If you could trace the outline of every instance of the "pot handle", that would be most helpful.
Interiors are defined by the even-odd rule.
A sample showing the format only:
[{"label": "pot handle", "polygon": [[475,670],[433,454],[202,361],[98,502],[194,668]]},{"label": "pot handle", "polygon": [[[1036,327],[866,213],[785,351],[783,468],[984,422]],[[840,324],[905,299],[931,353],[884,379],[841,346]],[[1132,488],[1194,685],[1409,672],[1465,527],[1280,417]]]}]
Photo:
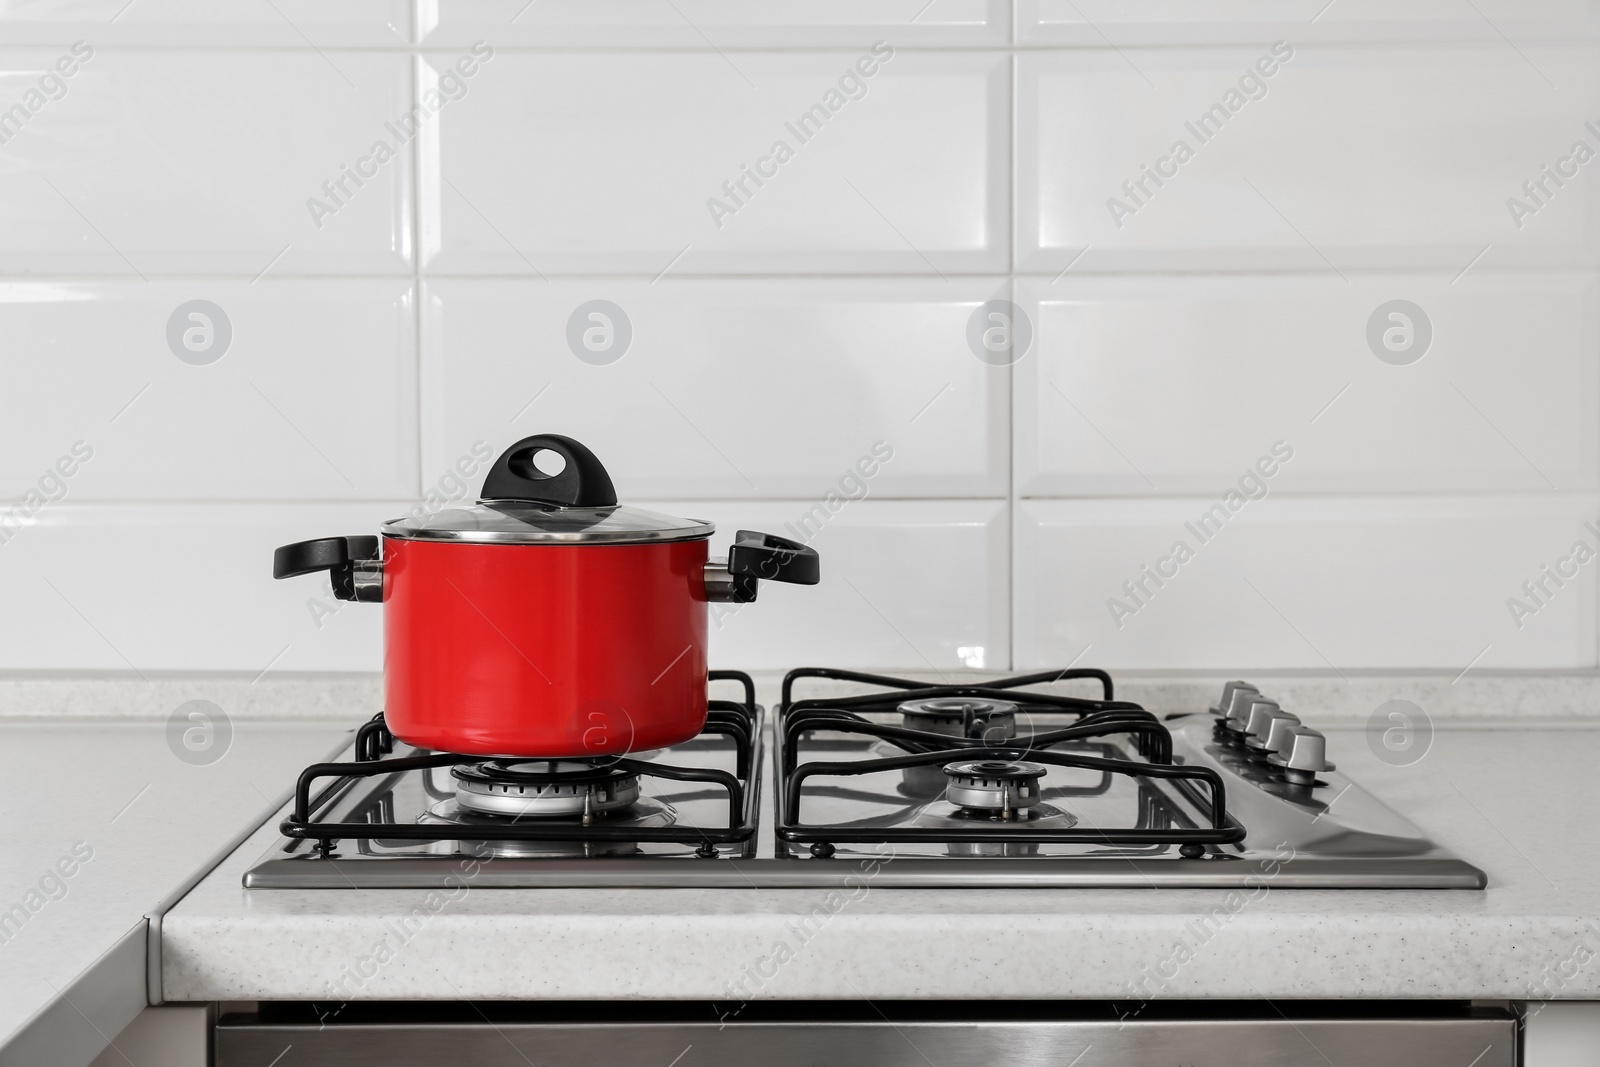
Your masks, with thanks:
[{"label": "pot handle", "polygon": [[[483,484],[480,499],[525,501],[575,507],[608,507],[617,505],[617,496],[609,475],[595,455],[581,443],[562,435],[542,434],[524,438],[511,446],[495,461]],[[535,467],[534,458],[541,451],[555,452],[563,458],[565,465],[560,473],[548,476]]]},{"label": "pot handle", "polygon": [[764,579],[812,586],[820,581],[820,560],[816,551],[796,541],[755,531],[739,530],[725,563],[718,559],[706,565],[707,600],[719,602],[749,603],[756,600],[759,580]]},{"label": "pot handle", "polygon": [[273,574],[275,579],[295,577],[321,570],[328,570],[335,597],[344,601],[382,602],[382,567],[378,536],[361,536],[323,538],[299,542],[277,548],[274,553]]}]

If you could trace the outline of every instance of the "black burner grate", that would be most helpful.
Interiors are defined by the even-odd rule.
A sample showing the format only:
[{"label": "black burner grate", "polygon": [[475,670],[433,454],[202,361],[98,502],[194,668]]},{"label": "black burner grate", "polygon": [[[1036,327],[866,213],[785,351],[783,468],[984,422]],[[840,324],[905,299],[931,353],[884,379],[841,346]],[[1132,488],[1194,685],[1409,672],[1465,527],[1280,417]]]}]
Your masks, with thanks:
[{"label": "black burner grate", "polygon": [[[1007,678],[977,686],[932,686],[912,680],[824,668],[801,668],[786,675],[777,716],[777,834],[780,841],[809,846],[812,857],[830,858],[837,844],[992,842],[1178,847],[1182,856],[1201,856],[1209,845],[1235,844],[1244,838],[1246,830],[1228,815],[1222,776],[1209,768],[1173,764],[1171,732],[1152,714],[1135,703],[1114,700],[1112,681],[1104,671],[1089,669],[1044,672]],[[932,768],[967,760],[1026,761],[1100,772],[1102,785],[1081,792],[1104,791],[1112,775],[1139,779],[1141,796],[1153,801],[1150,780],[1168,781],[1210,817],[1211,826],[1183,825],[1166,809],[1158,819],[1155,803],[1141,802],[1134,826],[1117,828],[1078,826],[1042,828],[1019,821],[958,829],[950,827],[807,823],[802,819],[807,780],[859,776],[885,771]],[[913,729],[866,718],[872,713],[896,713],[902,702],[937,698],[1005,700],[1017,705],[1020,715],[1076,716],[1075,721],[1064,727],[1016,734],[998,743],[983,734],[983,722],[972,723],[974,736],[956,736]],[[830,762],[800,761],[801,742],[823,731],[874,738],[904,751],[904,755]],[[831,699],[793,700],[794,683],[806,679],[845,681],[878,686],[886,691]],[[1104,698],[1096,700],[1022,691],[1022,687],[1075,679],[1099,680]],[[1147,762],[1091,755],[1096,738],[1129,737]],[[1078,752],[1055,751],[1060,746],[1073,746]]]},{"label": "black burner grate", "polygon": [[[740,683],[745,701],[710,700],[703,735],[724,736],[734,743],[736,772],[710,768],[683,767],[613,756],[592,760],[573,758],[565,762],[583,763],[649,778],[706,784],[726,791],[729,817],[725,826],[672,825],[666,826],[610,825],[511,819],[488,825],[379,821],[345,822],[319,821],[318,816],[358,781],[411,771],[482,764],[484,757],[449,753],[383,758],[393,751],[394,741],[380,713],[357,730],[354,762],[314,764],[300,773],[291,814],[279,825],[285,837],[314,841],[317,852],[327,857],[334,852],[336,842],[355,838],[415,841],[571,842],[668,842],[695,845],[698,856],[716,858],[719,845],[744,845],[753,839],[757,826],[759,773],[764,716],[755,701],[755,686],[750,676],[738,671],[711,671],[709,680]],[[313,796],[312,785],[323,779],[334,779]]]}]

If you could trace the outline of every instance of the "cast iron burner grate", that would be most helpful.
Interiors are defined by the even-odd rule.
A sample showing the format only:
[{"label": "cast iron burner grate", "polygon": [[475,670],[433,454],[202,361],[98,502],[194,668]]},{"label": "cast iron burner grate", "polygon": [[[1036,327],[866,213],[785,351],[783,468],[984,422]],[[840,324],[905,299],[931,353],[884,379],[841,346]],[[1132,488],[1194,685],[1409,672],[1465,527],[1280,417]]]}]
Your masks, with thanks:
[{"label": "cast iron burner grate", "polygon": [[[1173,764],[1171,733],[1161,721],[1137,704],[1113,699],[1113,680],[1098,669],[1052,671],[1006,678],[977,686],[932,686],[912,680],[826,668],[800,668],[785,676],[777,719],[778,760],[776,786],[779,810],[775,830],[780,842],[808,846],[813,858],[829,859],[841,844],[941,844],[984,843],[1177,847],[1181,857],[1199,858],[1209,846],[1235,844],[1245,838],[1245,828],[1228,815],[1223,777],[1208,767]],[[942,778],[948,765],[977,761],[1020,762],[1100,772],[1098,785],[1056,789],[1056,796],[1104,794],[1116,776],[1139,780],[1141,801],[1134,826],[1115,828],[1078,825],[1030,825],[1028,820],[975,821],[970,825],[887,826],[873,821],[807,823],[803,818],[808,780],[850,778],[897,770],[911,773],[934,768]],[[823,733],[873,738],[905,753],[873,759],[801,762],[802,742]],[[898,726],[865,717],[900,712],[910,718],[926,713],[927,701],[936,699],[956,709],[958,699],[970,701],[963,736]],[[803,679],[827,679],[879,686],[889,692],[828,699],[793,700],[794,684]],[[1076,716],[1070,725],[1037,730],[1018,722],[1014,733],[997,742],[984,709],[998,704],[1015,706],[1014,718]],[[1022,687],[1078,679],[1099,680],[1104,698],[1096,700],[1020,691]],[[1211,818],[1209,827],[1196,824],[1147,785],[1151,780],[1168,781]],[[1088,754],[1096,739],[1129,736],[1144,762]]]},{"label": "cast iron burner grate", "polygon": [[[316,853],[325,858],[335,855],[335,842],[353,839],[416,842],[574,842],[599,845],[668,842],[695,846],[695,856],[718,858],[718,845],[747,845],[757,829],[758,781],[763,716],[755,700],[754,681],[741,671],[711,671],[709,680],[739,682],[745,701],[711,700],[702,734],[728,738],[735,748],[735,772],[709,767],[687,767],[617,756],[563,759],[559,763],[592,768],[595,777],[615,780],[652,778],[704,784],[726,792],[727,820],[724,826],[609,824],[602,817],[560,821],[530,818],[481,819],[473,822],[398,822],[379,813],[359,822],[321,821],[317,818],[358,781],[450,766],[456,779],[512,779],[504,764],[525,764],[539,761],[487,761],[482,757],[440,752],[387,759],[396,742],[379,713],[359,728],[354,745],[355,762],[314,764],[300,773],[290,814],[278,827],[287,838],[313,841]],[[324,778],[334,780],[312,796],[313,784]],[[567,779],[585,775],[568,770]]]}]

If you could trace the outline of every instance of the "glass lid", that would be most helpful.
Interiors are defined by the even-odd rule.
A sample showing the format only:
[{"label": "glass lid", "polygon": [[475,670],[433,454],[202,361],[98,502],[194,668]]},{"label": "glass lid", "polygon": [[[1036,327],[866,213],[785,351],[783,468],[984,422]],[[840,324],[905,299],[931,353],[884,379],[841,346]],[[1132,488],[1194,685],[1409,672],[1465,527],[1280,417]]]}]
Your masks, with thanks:
[{"label": "glass lid", "polygon": [[609,476],[592,452],[574,439],[554,434],[541,434],[519,440],[493,463],[477,503],[451,507],[429,515],[414,514],[382,524],[382,534],[399,539],[508,544],[580,543],[629,544],[708,539],[715,526],[703,520],[680,518],[630,506],[619,505]]},{"label": "glass lid", "polygon": [[431,515],[393,519],[380,527],[385,536],[411,540],[476,542],[506,544],[571,543],[631,544],[703,539],[714,533],[714,524],[699,519],[680,518],[632,506],[568,507],[518,500],[489,500],[443,509]]}]

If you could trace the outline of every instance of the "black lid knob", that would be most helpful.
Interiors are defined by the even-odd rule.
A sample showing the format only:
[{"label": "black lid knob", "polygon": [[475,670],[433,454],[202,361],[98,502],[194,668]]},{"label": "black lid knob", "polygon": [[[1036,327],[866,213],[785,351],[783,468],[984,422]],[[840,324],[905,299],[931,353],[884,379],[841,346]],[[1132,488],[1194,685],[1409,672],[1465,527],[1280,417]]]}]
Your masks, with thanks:
[{"label": "black lid knob", "polygon": [[[498,457],[484,481],[480,499],[523,501],[573,507],[609,507],[617,504],[616,493],[607,471],[591,451],[573,439],[558,434],[539,434],[519,440]],[[546,451],[554,452],[563,458],[566,464],[558,474],[548,475],[539,470],[534,461],[537,454]]]}]

